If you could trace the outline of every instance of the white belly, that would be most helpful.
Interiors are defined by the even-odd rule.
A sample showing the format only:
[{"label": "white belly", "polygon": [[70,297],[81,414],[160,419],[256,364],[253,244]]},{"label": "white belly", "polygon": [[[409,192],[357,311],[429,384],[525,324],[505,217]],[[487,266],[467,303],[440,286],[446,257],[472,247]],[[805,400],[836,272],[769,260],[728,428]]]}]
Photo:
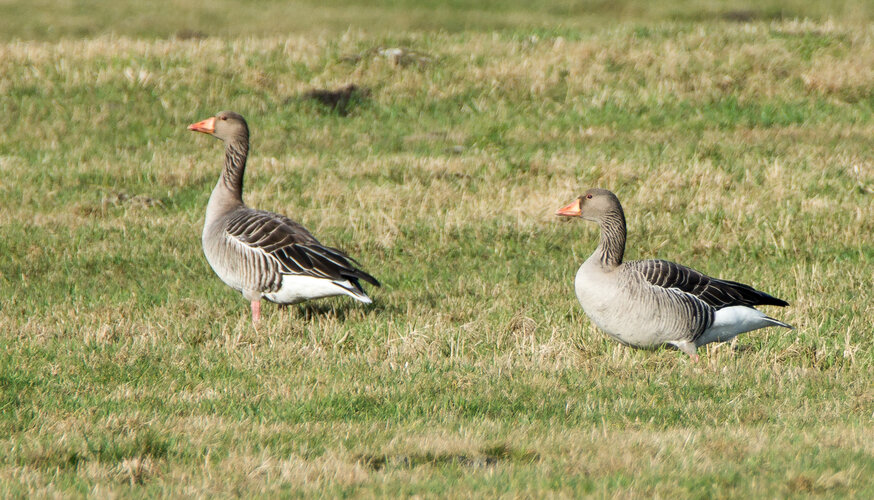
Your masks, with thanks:
[{"label": "white belly", "polygon": [[294,304],[308,300],[340,295],[348,295],[366,304],[371,302],[368,297],[355,294],[341,284],[352,288],[351,282],[345,281],[340,284],[327,279],[306,276],[284,275],[281,287],[277,292],[262,294],[266,299],[279,304]]}]

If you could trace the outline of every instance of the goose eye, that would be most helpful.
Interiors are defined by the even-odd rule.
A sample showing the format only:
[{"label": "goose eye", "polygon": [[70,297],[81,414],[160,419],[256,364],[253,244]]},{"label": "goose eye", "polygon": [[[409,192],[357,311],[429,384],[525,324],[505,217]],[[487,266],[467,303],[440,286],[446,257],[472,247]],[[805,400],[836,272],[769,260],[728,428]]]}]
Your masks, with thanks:
[{"label": "goose eye", "polygon": [[224,121],[225,120],[227,120],[227,116],[221,116],[220,119]]},{"label": "goose eye", "polygon": [[592,197],[592,194],[587,194],[586,197],[588,199],[592,199],[593,195]]}]

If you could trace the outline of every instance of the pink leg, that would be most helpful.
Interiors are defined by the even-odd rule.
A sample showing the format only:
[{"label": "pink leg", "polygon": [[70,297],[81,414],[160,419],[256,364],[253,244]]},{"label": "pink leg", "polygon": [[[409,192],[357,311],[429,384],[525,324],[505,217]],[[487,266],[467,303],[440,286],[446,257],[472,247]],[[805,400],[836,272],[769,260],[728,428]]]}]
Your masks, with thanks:
[{"label": "pink leg", "polygon": [[250,305],[251,305],[252,319],[253,323],[257,325],[260,320],[260,300],[252,301]]}]

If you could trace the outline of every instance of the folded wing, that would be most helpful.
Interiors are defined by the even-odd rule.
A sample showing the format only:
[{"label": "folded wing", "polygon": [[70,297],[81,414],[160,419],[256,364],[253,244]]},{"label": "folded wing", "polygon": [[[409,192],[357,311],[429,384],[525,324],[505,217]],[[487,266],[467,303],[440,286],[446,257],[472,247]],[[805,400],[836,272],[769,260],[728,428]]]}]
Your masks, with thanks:
[{"label": "folded wing", "polygon": [[282,215],[260,210],[245,209],[232,216],[226,224],[226,234],[256,252],[264,254],[279,263],[281,274],[300,275],[337,281],[347,280],[360,290],[359,279],[379,287],[379,282],[371,275],[356,267],[357,262],[340,250],[322,245],[301,225]]},{"label": "folded wing", "polygon": [[748,285],[736,282],[712,278],[690,268],[668,261],[660,260],[629,261],[624,264],[640,273],[648,283],[659,287],[677,289],[694,296],[716,309],[741,305],[751,307],[763,305],[788,306],[787,302],[755,289]]}]

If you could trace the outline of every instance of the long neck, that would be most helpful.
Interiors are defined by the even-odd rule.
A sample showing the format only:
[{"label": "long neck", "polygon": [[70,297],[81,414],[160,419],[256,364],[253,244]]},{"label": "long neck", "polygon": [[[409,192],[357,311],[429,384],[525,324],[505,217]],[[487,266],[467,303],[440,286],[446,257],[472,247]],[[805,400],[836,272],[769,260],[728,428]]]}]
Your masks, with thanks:
[{"label": "long neck", "polygon": [[599,244],[595,252],[602,266],[610,268],[618,266],[622,263],[625,248],[626,238],[626,224],[624,214],[620,206],[615,210],[611,211],[604,215],[599,222],[601,230],[601,234]]},{"label": "long neck", "polygon": [[221,182],[237,200],[242,201],[243,178],[247,159],[249,143],[247,137],[238,137],[227,141],[225,147],[225,163],[221,178]]}]

